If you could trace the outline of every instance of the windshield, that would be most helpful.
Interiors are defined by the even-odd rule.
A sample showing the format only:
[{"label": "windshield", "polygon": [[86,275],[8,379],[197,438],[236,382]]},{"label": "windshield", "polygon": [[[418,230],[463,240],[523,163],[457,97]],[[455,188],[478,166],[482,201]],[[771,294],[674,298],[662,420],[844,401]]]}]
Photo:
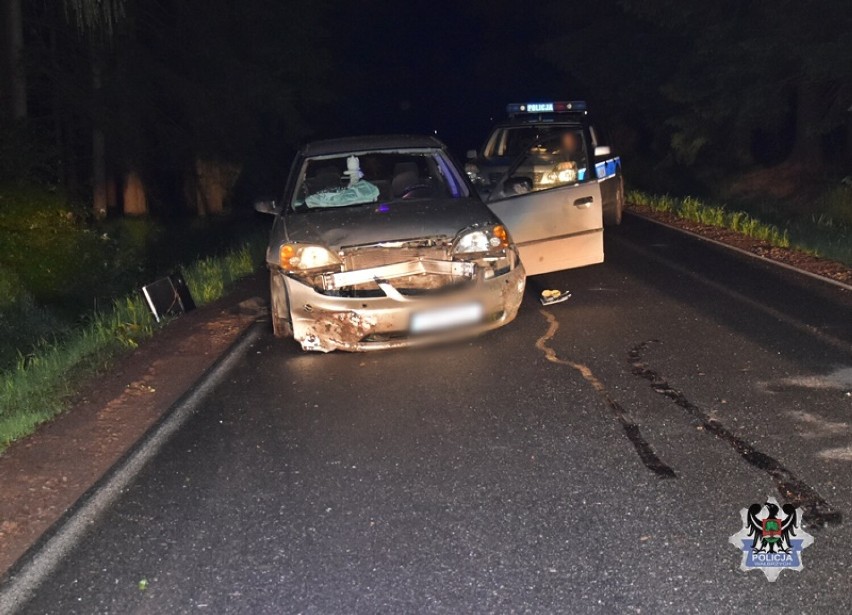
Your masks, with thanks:
[{"label": "windshield", "polygon": [[486,145],[484,152],[484,158],[499,158],[508,157],[515,158],[526,152],[532,144],[551,135],[560,134],[566,130],[566,125],[524,125],[499,128],[494,132]]},{"label": "windshield", "polygon": [[523,153],[511,167],[492,194],[492,198],[505,198],[520,194],[561,187],[595,179],[588,173],[588,157],[582,130],[562,128],[559,132],[554,132],[546,138],[527,145]]},{"label": "windshield", "polygon": [[374,151],[309,158],[303,165],[293,197],[292,208],[298,212],[362,205],[370,203],[383,203],[400,200],[468,197],[468,191],[458,172],[440,149],[400,151]]}]

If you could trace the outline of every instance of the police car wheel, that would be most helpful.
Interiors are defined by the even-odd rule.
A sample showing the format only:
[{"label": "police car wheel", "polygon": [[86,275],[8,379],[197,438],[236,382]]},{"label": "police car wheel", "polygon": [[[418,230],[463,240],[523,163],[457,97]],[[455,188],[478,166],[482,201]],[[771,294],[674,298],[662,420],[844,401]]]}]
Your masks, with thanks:
[{"label": "police car wheel", "polygon": [[609,211],[605,212],[605,225],[610,226],[621,225],[625,200],[624,193],[624,187],[623,178],[619,172],[617,175],[617,186],[615,198],[615,206]]}]

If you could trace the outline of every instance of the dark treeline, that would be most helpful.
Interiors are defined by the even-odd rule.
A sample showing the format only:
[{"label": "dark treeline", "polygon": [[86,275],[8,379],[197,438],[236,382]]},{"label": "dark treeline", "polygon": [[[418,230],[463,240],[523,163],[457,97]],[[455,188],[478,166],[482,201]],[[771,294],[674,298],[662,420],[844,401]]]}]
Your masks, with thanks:
[{"label": "dark treeline", "polygon": [[128,214],[217,213],[231,197],[244,202],[279,189],[292,149],[305,138],[352,133],[402,131],[435,132],[457,151],[478,145],[492,120],[502,117],[506,101],[551,98],[587,98],[608,125],[612,141],[628,160],[627,171],[659,179],[687,177],[696,182],[721,175],[732,176],[759,167],[781,167],[804,174],[847,174],[852,152],[852,14],[846,0],[775,1],[621,0],[544,0],[528,6],[502,0],[471,0],[461,3],[367,0],[360,2],[291,2],[276,0],[1,0],[3,34],[0,182],[25,181],[57,186],[90,204],[97,217],[113,211]]},{"label": "dark treeline", "polygon": [[[22,2],[23,48],[19,78],[26,78],[26,108],[23,114],[7,101],[3,135],[2,170],[6,180],[25,177],[39,181],[53,181],[74,193],[87,193],[98,216],[115,207],[129,214],[145,214],[152,208],[166,214],[177,203],[201,214],[220,211],[224,194],[244,163],[263,150],[274,157],[279,145],[291,145],[308,131],[304,110],[328,100],[329,60],[318,11],[296,10],[277,1],[185,0],[132,1],[128,0],[31,0]],[[14,92],[13,70],[6,69],[4,92]],[[7,8],[22,0],[4,0],[5,27],[14,12]]]}]

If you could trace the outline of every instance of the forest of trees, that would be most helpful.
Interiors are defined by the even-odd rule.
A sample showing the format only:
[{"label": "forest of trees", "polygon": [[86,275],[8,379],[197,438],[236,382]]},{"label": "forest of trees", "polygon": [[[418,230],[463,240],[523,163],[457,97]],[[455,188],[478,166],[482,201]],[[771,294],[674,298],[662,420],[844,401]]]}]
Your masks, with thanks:
[{"label": "forest of trees", "polygon": [[228,0],[167,0],[157,1],[107,0],[2,0],[4,32],[15,34],[4,38],[2,88],[3,112],[0,159],[0,181],[31,181],[64,187],[70,195],[87,195],[98,218],[115,209],[130,215],[167,212],[177,204],[201,215],[222,211],[223,200],[245,161],[251,159],[258,149],[274,149],[274,139],[289,147],[305,134],[307,124],[302,110],[326,99],[325,81],[330,61],[321,53],[305,53],[323,37],[318,11],[300,9],[272,0],[245,3]]},{"label": "forest of trees", "polygon": [[531,12],[504,0],[424,3],[381,0],[312,3],[275,0],[2,0],[0,182],[25,181],[57,186],[91,204],[93,215],[194,212],[200,215],[221,211],[236,181],[246,193],[275,188],[294,145],[307,136],[350,132],[435,131],[458,150],[475,145],[509,99],[539,97],[586,97],[609,124],[615,145],[644,167],[737,173],[754,167],[786,164],[808,174],[849,175],[852,164],[852,14],[845,0],[755,2],[679,0],[544,0]]},{"label": "forest of trees", "polygon": [[[788,160],[813,170],[852,163],[852,12],[847,2],[831,0],[757,2],[672,0],[624,0],[615,3],[596,3],[572,29],[544,44],[545,53],[563,70],[579,77],[615,117],[653,142],[656,158],[670,157],[683,164],[714,163],[737,169],[756,163],[773,164]],[[584,49],[598,48],[588,62],[579,64],[568,60]],[[554,3],[553,10],[567,20],[571,12],[570,3]]]}]

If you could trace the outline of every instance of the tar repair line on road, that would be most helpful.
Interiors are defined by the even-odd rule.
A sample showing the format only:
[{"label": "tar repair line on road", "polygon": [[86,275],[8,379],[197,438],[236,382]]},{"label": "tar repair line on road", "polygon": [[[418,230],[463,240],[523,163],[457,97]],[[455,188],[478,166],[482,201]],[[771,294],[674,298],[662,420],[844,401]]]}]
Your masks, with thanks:
[{"label": "tar repair line on road", "polygon": [[662,479],[678,478],[673,469],[662,461],[656,454],[648,442],[644,439],[638,426],[620,404],[612,398],[603,384],[586,365],[558,357],[557,352],[546,344],[554,338],[559,326],[558,320],[553,314],[545,310],[540,311],[549,324],[547,332],[537,340],[535,346],[544,353],[546,359],[552,363],[568,366],[577,371],[595,390],[605,401],[623,428],[627,437],[633,445],[643,464]]},{"label": "tar repair line on road", "polygon": [[105,511],[117,500],[145,466],[199,408],[203,402],[261,335],[266,324],[261,321],[250,326],[243,334],[171,408],[161,420],[97,483],[85,493],[48,534],[26,553],[12,569],[0,589],[0,614],[12,613],[26,602],[61,561],[81,540]]},{"label": "tar repair line on road", "polygon": [[774,458],[755,449],[752,445],[735,435],[717,420],[711,417],[702,409],[690,401],[681,391],[670,386],[666,380],[658,373],[649,368],[643,360],[642,354],[650,344],[658,340],[651,342],[643,342],[633,347],[628,354],[633,374],[650,381],[653,390],[669,398],[699,421],[704,431],[727,443],[747,462],[754,467],[767,473],[773,480],[779,493],[797,508],[802,507],[807,521],[815,526],[824,526],[842,523],[842,514],[825,501],[817,492]]}]

